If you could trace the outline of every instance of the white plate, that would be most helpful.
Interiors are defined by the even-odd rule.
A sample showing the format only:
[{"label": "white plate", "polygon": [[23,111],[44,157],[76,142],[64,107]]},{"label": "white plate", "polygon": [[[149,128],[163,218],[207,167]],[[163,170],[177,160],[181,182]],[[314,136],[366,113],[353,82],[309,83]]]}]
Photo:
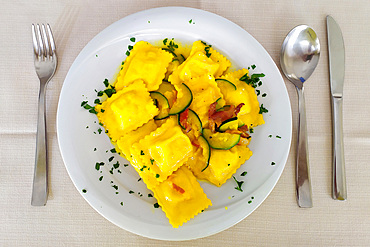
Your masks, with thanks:
[{"label": "white plate", "polygon": [[[217,15],[197,9],[177,7],[166,7],[147,10],[126,17],[110,25],[89,42],[76,59],[67,74],[60,96],[57,119],[57,130],[60,149],[67,171],[79,192],[96,211],[118,226],[131,232],[150,238],[166,240],[184,240],[200,238],[217,233],[230,227],[242,220],[255,210],[269,194],[277,182],[284,168],[288,155],[291,139],[291,108],[285,84],[274,62],[264,48],[247,32],[235,24]],[[133,168],[123,166],[127,161],[118,155],[106,151],[113,147],[104,132],[100,134],[96,131],[100,127],[95,115],[89,113],[80,106],[83,100],[88,100],[91,106],[96,98],[96,91],[104,89],[103,79],[107,78],[112,82],[117,74],[120,64],[125,58],[128,45],[132,45],[131,36],[137,40],[156,41],[170,38],[189,43],[200,39],[208,43],[232,60],[236,69],[256,65],[255,72],[262,72],[266,75],[263,79],[259,100],[269,111],[264,117],[267,124],[255,128],[250,146],[254,154],[235,174],[236,178],[244,181],[243,192],[235,190],[236,183],[232,178],[220,188],[204,182],[200,184],[214,205],[177,229],[172,228],[161,209],[152,207],[156,200],[146,195],[150,193]],[[116,161],[120,162],[119,174],[116,168],[112,175],[109,171]],[[95,162],[106,162],[99,172],[95,168]],[[244,171],[248,172],[245,177],[239,175]],[[108,163],[108,159],[114,155],[114,160]],[[267,93],[267,97],[261,97],[262,93]],[[117,191],[112,185],[118,185]],[[136,193],[130,194],[130,189]]]}]

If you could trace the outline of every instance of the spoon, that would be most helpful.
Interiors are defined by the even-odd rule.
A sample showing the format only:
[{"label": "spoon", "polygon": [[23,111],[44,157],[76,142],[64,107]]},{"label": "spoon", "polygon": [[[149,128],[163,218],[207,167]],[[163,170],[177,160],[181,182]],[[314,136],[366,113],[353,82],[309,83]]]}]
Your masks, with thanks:
[{"label": "spoon", "polygon": [[283,42],[280,57],[280,63],[282,70],[285,75],[296,87],[298,95],[299,108],[298,139],[296,166],[296,188],[298,205],[302,208],[309,208],[313,206],[312,201],[312,192],[310,180],[308,147],[307,136],[306,116],[303,84],[311,75],[315,69],[318,63],[320,54],[320,45],[319,40],[314,30],[310,27],[306,25],[299,25],[291,30]]}]

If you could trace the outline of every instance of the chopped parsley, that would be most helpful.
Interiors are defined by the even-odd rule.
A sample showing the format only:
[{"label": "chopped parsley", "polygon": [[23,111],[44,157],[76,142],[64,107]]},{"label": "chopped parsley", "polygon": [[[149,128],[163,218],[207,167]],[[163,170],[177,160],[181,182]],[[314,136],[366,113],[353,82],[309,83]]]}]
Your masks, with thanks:
[{"label": "chopped parsley", "polygon": [[271,134],[267,137],[271,138],[273,136]]},{"label": "chopped parsley", "polygon": [[96,162],[95,168],[97,169],[95,170],[100,170],[100,168],[102,165],[103,167],[105,163],[103,162],[98,163],[100,162]]},{"label": "chopped parsley", "polygon": [[102,130],[100,127],[98,130],[99,135],[100,133],[101,135]]},{"label": "chopped parsley", "polygon": [[87,104],[88,101],[82,101],[81,103],[81,107],[82,107],[86,104]]},{"label": "chopped parsley", "polygon": [[109,86],[109,82],[108,79],[105,79],[103,82],[106,88],[107,87]]},{"label": "chopped parsley", "polygon": [[115,164],[113,164],[114,169],[115,169],[119,168],[120,164],[118,160]]},{"label": "chopped parsley", "polygon": [[108,160],[110,163],[114,158],[114,156],[111,156]]},{"label": "chopped parsley", "polygon": [[267,110],[263,105],[264,104],[261,104],[259,114],[266,113],[268,112],[268,108]]},{"label": "chopped parsley", "polygon": [[166,38],[163,40],[163,44],[166,45],[167,45],[168,38]]},{"label": "chopped parsley", "polygon": [[112,187],[116,190],[118,190],[118,186],[116,185],[112,185]]},{"label": "chopped parsley", "polygon": [[156,174],[156,178],[159,178],[161,176],[158,174]]},{"label": "chopped parsley", "polygon": [[153,206],[155,207],[153,208],[159,208],[159,204],[157,203],[156,202]]},{"label": "chopped parsley", "polygon": [[129,56],[130,54],[130,52],[128,51],[126,51],[126,56]]},{"label": "chopped parsley", "polygon": [[276,134],[276,138],[281,139],[281,137],[277,135]]},{"label": "chopped parsley", "polygon": [[153,195],[149,193],[148,196],[149,197],[153,197]]},{"label": "chopped parsley", "polygon": [[266,97],[267,95],[268,94],[264,93],[263,92],[262,97]]},{"label": "chopped parsley", "polygon": [[135,193],[135,192],[131,190],[130,189],[129,194],[131,194]]},{"label": "chopped parsley", "polygon": [[135,42],[136,40],[136,38],[135,37],[131,37],[130,40],[131,42]]},{"label": "chopped parsley", "polygon": [[254,70],[256,67],[257,66],[253,64],[252,66],[251,64],[251,68]]},{"label": "chopped parsley", "polygon": [[99,181],[102,181],[103,177],[102,175],[100,178],[99,176]]},{"label": "chopped parsley", "polygon": [[112,153],[116,153],[116,149],[114,148],[109,151]]},{"label": "chopped parsley", "polygon": [[250,133],[254,133],[254,129],[253,128],[249,128]]},{"label": "chopped parsley", "polygon": [[275,162],[271,162],[271,164],[272,166],[276,164]]},{"label": "chopped parsley", "polygon": [[96,148],[95,147],[93,151],[96,151],[98,149]]},{"label": "chopped parsley", "polygon": [[240,175],[243,176],[247,175],[247,171],[245,171]]},{"label": "chopped parsley", "polygon": [[260,78],[265,76],[266,75],[262,73],[258,74],[252,74],[250,78],[247,72],[246,74],[243,75],[239,80],[243,81],[249,85],[250,85],[254,88],[255,88],[262,85],[262,81],[261,83]]},{"label": "chopped parsley", "polygon": [[121,204],[119,205],[124,206],[124,203],[122,202],[119,203]]},{"label": "chopped parsley", "polygon": [[153,164],[155,160],[154,159],[150,159],[151,164],[153,165]]},{"label": "chopped parsley", "polygon": [[189,24],[191,24],[193,20],[191,18],[189,21]]},{"label": "chopped parsley", "polygon": [[140,153],[141,155],[145,155],[144,151],[142,149]]},{"label": "chopped parsley", "polygon": [[128,48],[129,51],[133,49],[133,46],[131,45],[129,45]]},{"label": "chopped parsley", "polygon": [[86,189],[82,189],[82,192],[85,193],[88,191]]},{"label": "chopped parsley", "polygon": [[243,183],[245,182],[243,181],[239,181],[233,176],[235,182],[237,183],[237,187],[234,188],[237,190],[243,192],[242,188],[241,188]]}]

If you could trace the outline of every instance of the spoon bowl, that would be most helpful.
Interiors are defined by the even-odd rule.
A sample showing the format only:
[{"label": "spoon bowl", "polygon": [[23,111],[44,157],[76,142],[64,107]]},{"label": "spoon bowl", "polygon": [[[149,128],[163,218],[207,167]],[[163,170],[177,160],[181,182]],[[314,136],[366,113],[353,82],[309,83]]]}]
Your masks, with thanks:
[{"label": "spoon bowl", "polygon": [[284,41],[282,46],[280,59],[280,63],[282,70],[286,77],[298,87],[302,87],[304,82],[309,78],[315,69],[318,63],[320,54],[320,45],[319,40],[314,30],[310,27],[306,25],[299,25],[290,31]]},{"label": "spoon bowl", "polygon": [[298,95],[299,111],[298,135],[296,161],[296,186],[297,200],[299,207],[305,208],[309,208],[313,206],[312,199],[312,192],[310,180],[307,132],[305,106],[303,83],[310,77],[318,64],[320,53],[320,45],[318,37],[312,28],[306,25],[299,25],[289,32],[282,45],[280,57],[280,63],[282,70],[285,75],[296,87]]}]

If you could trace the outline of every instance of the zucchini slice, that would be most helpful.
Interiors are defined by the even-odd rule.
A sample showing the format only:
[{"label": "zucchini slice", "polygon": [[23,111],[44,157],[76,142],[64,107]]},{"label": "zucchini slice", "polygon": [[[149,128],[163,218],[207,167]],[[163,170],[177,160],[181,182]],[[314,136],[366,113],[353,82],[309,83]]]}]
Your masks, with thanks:
[{"label": "zucchini slice", "polygon": [[208,142],[210,146],[211,147],[215,149],[229,150],[233,147],[238,143],[240,139],[240,135],[238,134],[223,133],[219,132],[214,133],[209,129],[203,129],[203,135]]},{"label": "zucchini slice", "polygon": [[217,111],[223,107],[226,103],[225,100],[220,97],[221,98],[219,98],[215,101],[217,102],[216,107],[216,111]]},{"label": "zucchini slice", "polygon": [[186,108],[188,108],[192,102],[193,98],[192,92],[191,91],[186,84],[182,83],[183,84],[179,85],[179,91],[177,94],[177,96],[181,95],[181,96],[177,98],[175,102],[171,108],[169,112],[169,115],[175,115],[180,113],[186,110]]},{"label": "zucchini slice", "polygon": [[[187,122],[191,125],[193,130],[194,130],[200,134],[202,133],[202,123],[198,115],[193,110],[189,109],[188,111],[188,115]],[[181,114],[178,114],[178,123],[182,129],[186,129],[186,127],[181,124],[181,120],[180,118]]]},{"label": "zucchini slice", "polygon": [[171,107],[173,103],[176,99],[176,90],[174,86],[170,83],[166,81],[164,81],[160,84],[159,88],[156,91],[160,93],[166,97],[170,106]]},{"label": "zucchini slice", "polygon": [[203,151],[203,155],[206,161],[206,165],[205,166],[201,171],[202,172],[207,168],[208,168],[210,160],[211,155],[211,151],[210,146],[207,140],[206,140],[201,134],[198,139],[200,145]]},{"label": "zucchini slice", "polygon": [[215,80],[220,88],[222,92],[223,90],[227,91],[233,91],[237,90],[237,88],[233,83],[228,80],[224,79],[215,79]]},{"label": "zucchini slice", "polygon": [[235,130],[238,129],[239,125],[239,121],[237,117],[235,117],[224,121],[219,127],[218,130],[222,132],[223,132],[229,129],[231,130]]},{"label": "zucchini slice", "polygon": [[154,91],[153,90],[150,94],[151,98],[155,101],[155,105],[159,108],[159,114],[153,118],[156,120],[160,120],[169,117],[169,104],[167,98],[162,94],[158,92]]}]

